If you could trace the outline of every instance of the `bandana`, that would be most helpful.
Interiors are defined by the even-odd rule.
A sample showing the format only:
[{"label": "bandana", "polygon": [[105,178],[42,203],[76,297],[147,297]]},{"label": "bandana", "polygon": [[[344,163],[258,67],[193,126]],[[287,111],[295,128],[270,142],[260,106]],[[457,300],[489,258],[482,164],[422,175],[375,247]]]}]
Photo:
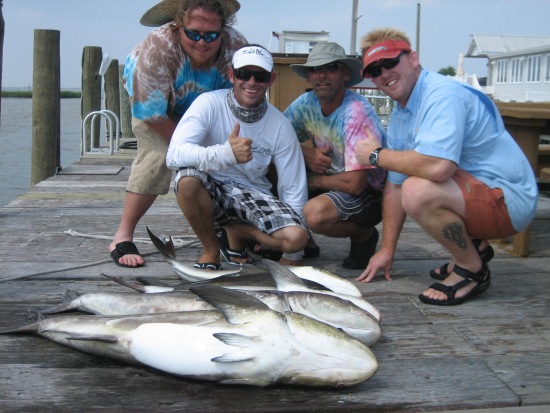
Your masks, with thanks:
[{"label": "bandana", "polygon": [[268,108],[267,101],[265,97],[261,104],[257,107],[249,109],[243,108],[237,101],[235,97],[233,88],[230,88],[227,93],[227,102],[234,116],[238,119],[246,123],[253,123],[259,121],[265,114]]}]

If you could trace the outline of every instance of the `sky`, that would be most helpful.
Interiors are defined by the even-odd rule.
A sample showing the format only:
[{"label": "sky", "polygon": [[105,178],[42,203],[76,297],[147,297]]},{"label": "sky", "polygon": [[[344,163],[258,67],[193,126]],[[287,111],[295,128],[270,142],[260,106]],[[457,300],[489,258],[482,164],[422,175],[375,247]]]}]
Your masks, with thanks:
[{"label": "sky", "polygon": [[[153,28],[139,25],[140,17],[158,0],[3,0],[3,15],[5,23],[2,87],[32,87],[34,30],[56,30],[60,31],[61,88],[79,88],[81,84],[81,65],[83,48],[89,46],[101,47],[103,53],[123,64],[126,56]],[[357,28],[356,52],[360,50],[360,38],[370,30],[383,27],[397,28],[408,34],[414,48],[420,50],[420,60],[424,68],[437,71],[448,66],[457,67],[459,53],[466,53],[471,41],[471,35],[537,35],[550,36],[550,0],[359,0]],[[278,42],[271,34],[287,30],[316,31],[330,32],[330,40],[340,44],[350,54],[352,10],[353,0],[240,0],[241,8],[238,13],[235,28],[243,33],[249,42],[262,44],[277,53]],[[464,58],[465,73],[486,77],[486,59]],[[419,45],[415,44],[419,25]],[[416,19],[420,8],[420,20]]]}]

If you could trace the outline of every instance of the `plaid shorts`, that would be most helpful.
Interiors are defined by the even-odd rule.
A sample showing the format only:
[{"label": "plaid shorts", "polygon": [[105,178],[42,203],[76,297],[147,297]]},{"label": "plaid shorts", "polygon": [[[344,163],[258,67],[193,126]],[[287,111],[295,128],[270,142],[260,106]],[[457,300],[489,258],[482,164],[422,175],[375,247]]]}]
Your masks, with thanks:
[{"label": "plaid shorts", "polygon": [[244,222],[255,226],[265,233],[270,234],[282,228],[289,226],[300,226],[307,230],[307,227],[298,214],[289,205],[270,194],[267,194],[237,182],[225,184],[215,179],[210,175],[193,167],[180,168],[175,178],[175,189],[177,194],[178,182],[180,178],[187,176],[198,178],[202,183],[204,188],[209,194],[212,200],[214,209],[214,220],[215,226],[223,226],[235,222]]}]

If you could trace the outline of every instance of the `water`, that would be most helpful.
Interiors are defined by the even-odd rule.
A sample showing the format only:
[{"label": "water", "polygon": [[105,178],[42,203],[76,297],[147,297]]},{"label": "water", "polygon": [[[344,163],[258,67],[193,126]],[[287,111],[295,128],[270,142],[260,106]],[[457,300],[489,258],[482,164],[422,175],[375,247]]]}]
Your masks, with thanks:
[{"label": "water", "polygon": [[[30,188],[31,172],[32,140],[32,98],[1,98],[0,141],[0,206],[6,205],[18,196],[28,192]],[[76,162],[80,159],[80,132],[81,128],[80,105],[80,99],[76,98],[61,98],[60,131],[61,149],[60,156],[61,166],[65,167]]]}]

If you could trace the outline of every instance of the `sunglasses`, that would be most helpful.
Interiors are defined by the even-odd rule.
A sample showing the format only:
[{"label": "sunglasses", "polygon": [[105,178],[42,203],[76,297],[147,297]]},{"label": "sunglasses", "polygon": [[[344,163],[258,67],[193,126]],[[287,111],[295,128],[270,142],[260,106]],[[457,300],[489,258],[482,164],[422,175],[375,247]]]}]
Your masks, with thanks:
[{"label": "sunglasses", "polygon": [[379,63],[375,65],[370,65],[365,69],[364,73],[369,75],[371,78],[375,78],[381,75],[382,72],[382,68],[388,70],[392,69],[398,65],[400,61],[400,57],[408,53],[403,50],[397,57],[383,60]]},{"label": "sunglasses", "polygon": [[271,78],[271,73],[264,70],[257,71],[241,68],[237,69],[233,69],[235,78],[242,81],[247,81],[254,77],[255,81],[260,83],[264,83],[268,82]]},{"label": "sunglasses", "polygon": [[208,32],[203,35],[202,35],[198,32],[189,29],[183,28],[182,28],[187,38],[195,42],[197,42],[201,39],[208,43],[212,42],[218,39],[221,34],[222,30],[221,30],[217,32]]},{"label": "sunglasses", "polygon": [[309,67],[305,70],[312,73],[317,73],[321,71],[332,72],[333,72],[337,71],[340,66],[341,65],[337,62],[333,62],[325,65],[319,66]]}]

